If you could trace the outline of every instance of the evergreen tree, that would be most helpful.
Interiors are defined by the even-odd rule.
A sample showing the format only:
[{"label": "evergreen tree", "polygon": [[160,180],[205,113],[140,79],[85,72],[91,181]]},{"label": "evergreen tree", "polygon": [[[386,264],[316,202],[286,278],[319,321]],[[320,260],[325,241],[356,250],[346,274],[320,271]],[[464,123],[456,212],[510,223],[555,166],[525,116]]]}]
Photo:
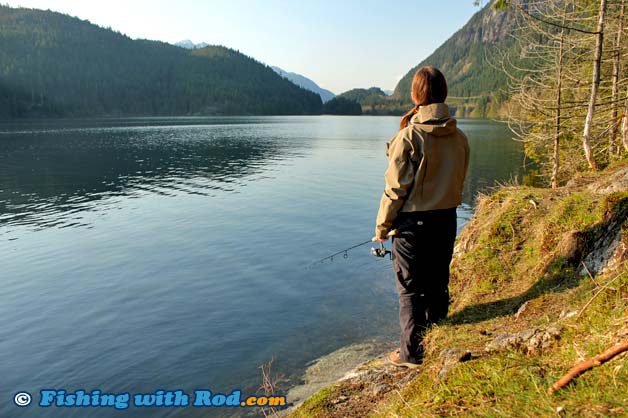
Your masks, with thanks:
[{"label": "evergreen tree", "polygon": [[322,107],[320,96],[297,86],[279,76],[271,68],[233,50],[220,46],[210,46],[200,49],[188,50],[161,42],[145,40],[133,40],[122,34],[98,27],[88,22],[55,12],[0,6],[0,118],[50,116],[203,115],[246,114],[320,114]]}]

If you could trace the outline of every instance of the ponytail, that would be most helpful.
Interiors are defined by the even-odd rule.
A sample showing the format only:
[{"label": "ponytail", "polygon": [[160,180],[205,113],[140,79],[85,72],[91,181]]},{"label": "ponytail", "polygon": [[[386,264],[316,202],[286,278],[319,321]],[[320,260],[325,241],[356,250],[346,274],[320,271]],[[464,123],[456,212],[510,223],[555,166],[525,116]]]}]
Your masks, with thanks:
[{"label": "ponytail", "polygon": [[403,116],[400,122],[400,129],[403,129],[407,127],[410,120],[415,114],[419,111],[420,105],[417,104]]}]

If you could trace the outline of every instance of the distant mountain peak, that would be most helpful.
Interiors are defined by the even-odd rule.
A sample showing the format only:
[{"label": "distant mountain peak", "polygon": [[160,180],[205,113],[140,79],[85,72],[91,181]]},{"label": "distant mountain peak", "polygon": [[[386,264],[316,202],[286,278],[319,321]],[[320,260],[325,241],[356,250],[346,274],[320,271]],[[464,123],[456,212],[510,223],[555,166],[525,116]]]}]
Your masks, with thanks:
[{"label": "distant mountain peak", "polygon": [[324,89],[319,86],[312,80],[302,75],[295,73],[286,71],[276,66],[270,66],[274,71],[282,77],[301,87],[318,94],[323,102],[324,103],[334,98],[335,94],[328,90]]},{"label": "distant mountain peak", "polygon": [[175,43],[174,45],[177,46],[187,49],[195,49],[204,48],[210,45],[209,44],[204,42],[203,42],[196,44],[190,40],[186,39]]}]

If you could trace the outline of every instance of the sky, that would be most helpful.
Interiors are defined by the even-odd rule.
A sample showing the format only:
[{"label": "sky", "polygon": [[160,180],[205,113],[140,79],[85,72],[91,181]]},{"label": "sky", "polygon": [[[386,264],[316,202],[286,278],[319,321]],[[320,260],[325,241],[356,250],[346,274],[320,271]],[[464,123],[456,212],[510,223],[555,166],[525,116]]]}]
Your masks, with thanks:
[{"label": "sky", "polygon": [[103,27],[109,27],[134,39],[141,38],[173,43],[186,39],[231,47],[265,64],[277,66],[287,71],[301,74],[337,94],[353,88],[366,88],[374,86],[392,90],[403,75],[425,58],[466,23],[478,9],[473,0],[304,0],[112,0],[105,1],[83,0],[3,0],[10,6],[53,10],[81,18]]}]

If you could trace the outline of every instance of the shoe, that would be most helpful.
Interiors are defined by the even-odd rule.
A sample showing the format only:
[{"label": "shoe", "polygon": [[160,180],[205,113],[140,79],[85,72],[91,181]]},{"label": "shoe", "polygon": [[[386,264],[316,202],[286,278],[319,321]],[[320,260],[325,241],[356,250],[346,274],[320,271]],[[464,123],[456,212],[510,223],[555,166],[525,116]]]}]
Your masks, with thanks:
[{"label": "shoe", "polygon": [[400,350],[398,349],[394,351],[393,351],[387,355],[387,360],[392,364],[399,367],[415,368],[419,368],[420,364],[407,362],[402,361],[400,357]]}]

